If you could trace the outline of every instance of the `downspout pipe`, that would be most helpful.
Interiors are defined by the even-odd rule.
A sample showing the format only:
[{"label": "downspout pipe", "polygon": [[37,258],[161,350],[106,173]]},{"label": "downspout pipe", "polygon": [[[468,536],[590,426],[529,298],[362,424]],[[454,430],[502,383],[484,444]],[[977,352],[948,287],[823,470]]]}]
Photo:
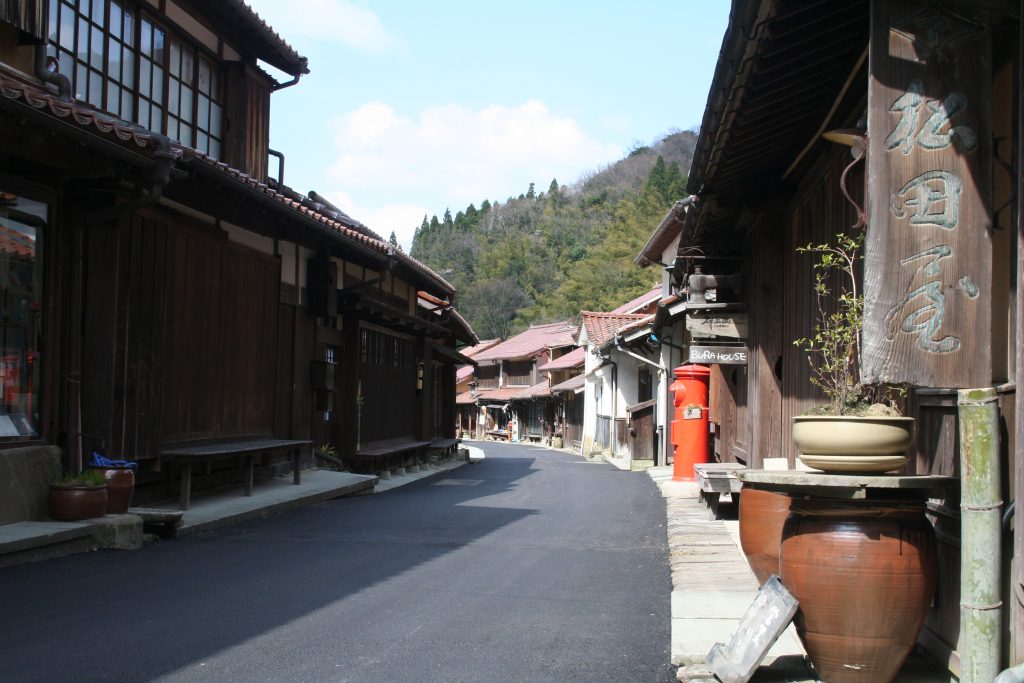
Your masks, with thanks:
[{"label": "downspout pipe", "polygon": [[73,102],[71,82],[67,76],[56,71],[48,70],[47,45],[44,43],[36,46],[35,51],[35,76],[45,83],[55,85],[58,91],[58,99],[62,102],[69,103]]},{"label": "downspout pipe", "polygon": [[959,389],[958,406],[960,429],[961,511],[961,603],[960,616],[963,647],[961,654],[961,683],[988,683],[996,679],[1001,655],[1001,623],[1002,619],[1001,584],[1001,508],[999,447],[998,398],[996,388]]}]

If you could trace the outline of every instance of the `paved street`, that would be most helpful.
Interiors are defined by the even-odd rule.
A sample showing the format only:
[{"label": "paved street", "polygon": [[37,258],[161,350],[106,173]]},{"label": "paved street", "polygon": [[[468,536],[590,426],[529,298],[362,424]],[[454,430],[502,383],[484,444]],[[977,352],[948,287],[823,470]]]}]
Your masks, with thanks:
[{"label": "paved street", "polygon": [[619,683],[672,680],[669,659],[669,570],[667,558],[664,503],[647,474],[624,472],[571,455],[527,446],[485,443],[486,460],[376,495],[333,500],[281,515],[175,541],[154,541],[138,552],[105,551],[0,570],[0,681],[605,681]]}]

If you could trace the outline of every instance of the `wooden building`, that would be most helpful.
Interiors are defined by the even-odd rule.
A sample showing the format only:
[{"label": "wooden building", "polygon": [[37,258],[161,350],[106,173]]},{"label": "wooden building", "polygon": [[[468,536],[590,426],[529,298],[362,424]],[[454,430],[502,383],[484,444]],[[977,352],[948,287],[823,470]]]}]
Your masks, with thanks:
[{"label": "wooden building", "polygon": [[[476,376],[476,367],[475,362],[457,367],[455,394],[456,414],[456,435],[460,438],[483,439],[486,428],[485,420],[481,421],[480,409],[476,404],[476,396],[478,384]],[[461,349],[462,355],[471,360],[477,354],[499,343],[500,339],[482,340],[471,347]]]},{"label": "wooden building", "polygon": [[[669,265],[679,296],[693,274],[741,275],[736,311],[743,313],[742,362],[712,362],[711,410],[717,458],[759,469],[769,457],[797,465],[789,419],[822,398],[810,381],[807,361],[792,341],[813,333],[813,256],[798,252],[799,246],[831,242],[836,234],[867,226],[866,256],[861,277],[866,297],[863,380],[909,385],[906,413],[918,419],[910,472],[959,476],[956,388],[997,387],[1001,398],[1003,498],[1010,505],[1024,492],[1019,412],[1014,390],[1021,377],[1020,213],[1021,167],[1021,3],[1016,0],[945,2],[908,0],[808,3],[801,0],[735,0],[712,86],[687,188],[697,199],[683,219],[676,260]],[[939,530],[940,585],[921,641],[956,674],[959,669],[959,500],[933,500],[928,509]],[[1024,662],[1024,570],[1020,505],[1008,513],[1003,548],[1006,664]]]},{"label": "wooden building", "polygon": [[481,421],[486,425],[485,434],[499,438],[541,440],[552,435],[556,415],[554,402],[547,377],[538,369],[550,360],[569,352],[575,347],[576,326],[565,322],[529,326],[527,330],[475,355],[477,388],[476,403],[481,409]]},{"label": "wooden building", "polygon": [[563,446],[579,450],[581,444],[584,408],[582,395],[586,379],[582,375],[584,371],[586,348],[578,347],[542,365],[537,369],[546,375],[554,403],[554,413],[552,429],[552,438]]},{"label": "wooden building", "polygon": [[[268,174],[269,156],[284,157],[268,147],[271,94],[308,74],[307,62],[240,0],[193,2],[186,0],[13,0],[0,9],[0,236],[4,299],[0,439],[5,447],[60,446],[68,468],[75,469],[93,449],[140,462],[141,498],[157,497],[179,477],[175,461],[163,453],[201,442],[278,438],[334,444],[349,462],[370,466],[359,454],[370,444],[399,439],[420,442],[453,437],[455,366],[466,361],[455,348],[477,340],[454,308],[451,284],[315,194],[302,196]],[[293,77],[280,84],[259,68],[258,59]]]}]

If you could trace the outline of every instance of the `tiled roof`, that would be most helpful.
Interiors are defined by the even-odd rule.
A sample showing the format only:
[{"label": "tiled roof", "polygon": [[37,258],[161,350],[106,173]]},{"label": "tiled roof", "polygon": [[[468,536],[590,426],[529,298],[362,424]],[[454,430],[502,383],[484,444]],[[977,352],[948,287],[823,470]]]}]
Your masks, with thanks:
[{"label": "tiled roof", "polygon": [[546,380],[526,389],[521,391],[512,397],[512,400],[526,400],[539,398],[550,397],[551,393],[549,382]]},{"label": "tiled roof", "polygon": [[553,394],[576,390],[585,386],[586,376],[581,374],[573,377],[550,388]]},{"label": "tiled roof", "polygon": [[655,314],[648,314],[634,321],[624,325],[618,328],[617,332],[623,334],[652,323],[655,319]]},{"label": "tiled roof", "polygon": [[8,258],[15,257],[20,257],[32,260],[35,256],[35,240],[30,238],[25,234],[15,229],[6,226],[0,225],[0,252],[3,252]]},{"label": "tiled roof", "polygon": [[458,405],[471,405],[475,403],[475,399],[472,395],[472,391],[466,391],[456,396],[455,403]]},{"label": "tiled roof", "polygon": [[458,368],[456,374],[456,381],[461,382],[466,379],[474,375],[475,367],[471,365],[469,365]]},{"label": "tiled roof", "polygon": [[468,357],[474,357],[479,353],[496,345],[502,341],[499,339],[492,339],[490,340],[483,340],[472,346],[461,350],[462,354]]},{"label": "tiled roof", "polygon": [[223,0],[219,2],[204,3],[204,10],[223,20],[229,27],[233,25],[244,31],[248,47],[254,51],[260,59],[291,75],[304,74],[309,73],[306,58],[300,55],[250,7],[242,0]]},{"label": "tiled roof", "polygon": [[162,151],[158,148],[163,138],[137,125],[124,121],[79,102],[64,102],[40,85],[23,80],[8,72],[0,72],[0,98],[15,102],[60,121],[84,129],[143,157],[170,156],[177,163],[199,163],[198,169],[205,169],[235,183],[239,187],[258,194],[301,217],[316,222],[345,240],[356,243],[372,251],[392,257],[426,277],[448,293],[455,292],[454,287],[431,269],[400,250],[396,250],[366,226],[341,213],[331,211],[288,188],[266,183],[194,149],[170,141],[170,149]]},{"label": "tiled roof", "polygon": [[625,314],[648,313],[656,305],[662,294],[662,287],[660,283],[647,292],[622,305],[610,312],[616,314]]},{"label": "tiled roof", "polygon": [[645,315],[607,313],[583,311],[582,315],[583,323],[589,344],[600,346],[613,338],[617,330],[624,326],[646,317]]},{"label": "tiled roof", "polygon": [[508,401],[528,387],[516,386],[511,387],[504,387],[495,389],[483,390],[478,390],[477,397],[479,400],[490,401]]},{"label": "tiled roof", "polygon": [[547,348],[573,345],[577,330],[576,326],[568,322],[558,322],[549,324],[532,326],[525,331],[497,345],[474,356],[476,361],[493,360],[509,360],[531,358]]},{"label": "tiled roof", "polygon": [[568,369],[584,365],[585,363],[586,347],[577,347],[572,351],[556,359],[537,367],[539,371],[548,371]]}]

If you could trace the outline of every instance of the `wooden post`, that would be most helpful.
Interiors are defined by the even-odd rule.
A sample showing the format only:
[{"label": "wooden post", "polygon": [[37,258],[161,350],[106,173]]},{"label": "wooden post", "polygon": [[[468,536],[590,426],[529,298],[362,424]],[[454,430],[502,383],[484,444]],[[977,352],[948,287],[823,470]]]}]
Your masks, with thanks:
[{"label": "wooden post", "polygon": [[[1014,522],[1014,547],[1013,574],[1011,578],[1010,652],[1012,662],[1024,662],[1024,514],[1021,507],[1024,503],[1024,424],[1024,400],[1021,396],[1021,389],[1024,385],[1024,297],[1022,286],[1024,279],[1024,213],[1021,209],[1021,199],[1024,195],[1024,176],[1018,168],[1017,185],[1017,221],[1016,326],[1014,339],[1016,351],[1015,376],[1016,393],[1015,400],[1015,451],[1012,456],[1015,463],[1014,501],[1017,501]],[[1017,82],[1019,103],[1016,131],[1018,147],[1018,160],[1024,159],[1024,90],[1020,85],[1018,75]],[[1018,37],[1020,53],[1017,68],[1024,66],[1024,23]],[[1024,16],[1024,0],[1020,1],[1021,16]]]},{"label": "wooden post", "polygon": [[353,457],[358,449],[359,411],[358,395],[359,391],[360,345],[360,331],[359,320],[354,314],[348,313],[343,316],[342,344],[340,351],[339,367],[341,380],[335,399],[341,428],[338,444],[339,453],[343,456]]}]

